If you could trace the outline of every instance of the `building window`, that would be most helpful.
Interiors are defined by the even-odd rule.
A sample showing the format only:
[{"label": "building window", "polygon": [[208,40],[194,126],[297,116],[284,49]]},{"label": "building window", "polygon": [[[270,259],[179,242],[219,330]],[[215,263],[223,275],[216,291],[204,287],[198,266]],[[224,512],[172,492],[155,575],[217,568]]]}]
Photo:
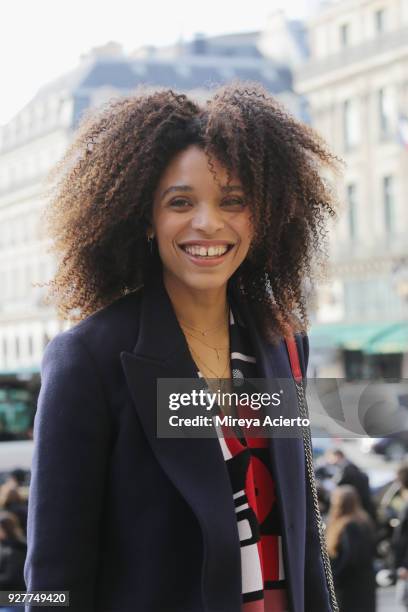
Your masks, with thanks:
[{"label": "building window", "polygon": [[29,335],[28,338],[28,353],[30,357],[33,355],[33,339],[31,335]]},{"label": "building window", "polygon": [[352,241],[356,240],[357,234],[357,213],[356,190],[356,184],[349,184],[347,187],[347,194],[348,216],[348,224],[349,236]]},{"label": "building window", "polygon": [[394,234],[395,230],[395,206],[394,185],[394,181],[392,176],[385,176],[383,179],[383,192],[384,214],[384,225],[386,234],[389,235]]},{"label": "building window", "polygon": [[24,276],[23,269],[19,266],[20,267],[16,268],[14,279],[15,285],[15,297],[18,299],[24,296]]},{"label": "building window", "polygon": [[45,260],[41,260],[39,263],[39,281],[42,282],[46,282],[47,280],[47,263]]},{"label": "building window", "polygon": [[352,149],[358,145],[360,137],[359,122],[358,109],[356,100],[349,100],[351,99],[343,101],[343,134],[344,148],[346,151]]},{"label": "building window", "polygon": [[347,23],[340,25],[340,44],[341,48],[345,48],[349,46],[350,40],[350,27],[348,23]]},{"label": "building window", "polygon": [[20,357],[20,341],[18,337],[16,337],[15,340],[15,355],[17,359]]},{"label": "building window", "polygon": [[31,281],[32,283],[31,274],[31,267],[28,263],[24,268],[24,273],[23,290],[23,294],[26,295],[31,291]]},{"label": "building window", "polygon": [[377,34],[381,34],[384,32],[385,18],[385,13],[384,9],[380,9],[376,11],[375,12],[374,16],[375,20],[375,30]]},{"label": "building window", "polygon": [[392,119],[392,100],[391,91],[385,88],[381,88],[378,92],[378,106],[379,124],[379,128],[380,138],[382,139],[390,136],[391,131]]},{"label": "building window", "polygon": [[6,366],[8,357],[8,349],[7,340],[8,339],[4,338],[2,340],[2,353],[4,365]]}]

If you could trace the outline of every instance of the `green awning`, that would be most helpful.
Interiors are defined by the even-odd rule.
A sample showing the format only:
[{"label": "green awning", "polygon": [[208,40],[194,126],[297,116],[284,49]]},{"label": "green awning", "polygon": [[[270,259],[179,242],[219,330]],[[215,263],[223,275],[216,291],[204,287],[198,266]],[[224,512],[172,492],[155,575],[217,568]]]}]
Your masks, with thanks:
[{"label": "green awning", "polygon": [[38,364],[37,366],[27,367],[15,369],[5,370],[0,370],[0,376],[17,376],[15,377],[21,376],[25,376],[29,375],[38,374],[40,373],[40,367]]},{"label": "green awning", "polygon": [[383,330],[383,332],[372,338],[364,348],[364,352],[371,354],[392,354],[408,352],[408,322],[402,322]]},{"label": "green awning", "polygon": [[312,325],[310,332],[310,341],[313,348],[336,348],[350,350],[359,350],[371,354],[401,352],[408,352],[408,321],[396,322],[395,321],[387,322],[376,322],[356,323],[318,324]]}]

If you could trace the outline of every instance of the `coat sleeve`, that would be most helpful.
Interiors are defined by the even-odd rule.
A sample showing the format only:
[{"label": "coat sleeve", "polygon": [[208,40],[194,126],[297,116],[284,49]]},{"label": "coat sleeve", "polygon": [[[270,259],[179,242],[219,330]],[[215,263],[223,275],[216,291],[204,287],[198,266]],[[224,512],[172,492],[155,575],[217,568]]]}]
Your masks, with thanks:
[{"label": "coat sleeve", "polygon": [[[28,551],[24,571],[27,590],[64,590],[70,592],[70,610],[94,611],[94,591],[99,549],[101,527],[100,523],[109,450],[109,417],[107,403],[101,388],[101,380],[91,356],[80,338],[70,330],[55,337],[46,347],[41,366],[41,377],[42,381],[34,427],[34,451],[29,499],[27,533]],[[37,609],[29,605],[25,611]]]}]

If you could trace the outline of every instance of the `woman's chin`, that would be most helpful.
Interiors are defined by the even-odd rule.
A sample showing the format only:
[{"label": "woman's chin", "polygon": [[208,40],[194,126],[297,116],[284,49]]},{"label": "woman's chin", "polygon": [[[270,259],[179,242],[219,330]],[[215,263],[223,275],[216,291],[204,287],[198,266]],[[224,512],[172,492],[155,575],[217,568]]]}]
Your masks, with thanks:
[{"label": "woman's chin", "polygon": [[207,279],[203,278],[199,279],[193,279],[185,281],[185,285],[191,290],[197,290],[204,291],[217,290],[222,288],[226,286],[228,279],[224,277],[217,279]]},{"label": "woman's chin", "polygon": [[213,271],[208,274],[204,273],[192,274],[177,274],[172,276],[177,278],[177,284],[180,286],[184,286],[189,291],[193,290],[200,291],[208,291],[221,289],[227,285],[229,277],[224,274],[218,274]]}]

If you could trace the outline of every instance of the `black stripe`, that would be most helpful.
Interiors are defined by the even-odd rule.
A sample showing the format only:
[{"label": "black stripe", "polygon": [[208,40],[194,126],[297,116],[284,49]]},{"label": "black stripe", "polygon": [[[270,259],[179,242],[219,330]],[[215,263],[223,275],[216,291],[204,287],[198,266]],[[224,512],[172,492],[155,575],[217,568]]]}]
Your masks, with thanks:
[{"label": "black stripe", "polygon": [[263,600],[264,598],[264,594],[263,590],[259,590],[261,591],[256,591],[248,593],[243,593],[242,595],[243,603],[251,602],[254,601]]},{"label": "black stripe", "polygon": [[265,589],[270,590],[277,590],[286,588],[286,580],[281,580],[277,581],[265,581],[264,586]]}]

